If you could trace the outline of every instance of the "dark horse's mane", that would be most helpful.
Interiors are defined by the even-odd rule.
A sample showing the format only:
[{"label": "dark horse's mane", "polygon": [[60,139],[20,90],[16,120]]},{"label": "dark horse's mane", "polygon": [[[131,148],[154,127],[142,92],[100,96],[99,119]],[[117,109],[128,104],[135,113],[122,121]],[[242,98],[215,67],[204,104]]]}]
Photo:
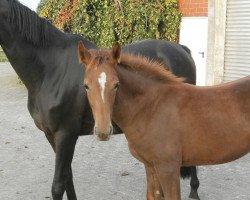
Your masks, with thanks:
[{"label": "dark horse's mane", "polygon": [[134,55],[127,53],[123,54],[122,53],[120,65],[125,68],[129,70],[134,71],[141,74],[146,77],[161,82],[167,83],[171,83],[183,81],[183,79],[182,78],[178,78],[170,71],[165,69],[164,64],[157,61],[151,60],[145,57],[138,55]]},{"label": "dark horse's mane", "polygon": [[8,21],[12,24],[14,24],[17,29],[18,32],[20,32],[21,36],[29,42],[36,46],[45,46],[51,42],[52,41],[51,31],[57,32],[63,34],[59,30],[54,27],[51,23],[44,19],[40,17],[36,13],[20,3],[16,0],[9,0],[9,3],[11,8],[8,15]]}]

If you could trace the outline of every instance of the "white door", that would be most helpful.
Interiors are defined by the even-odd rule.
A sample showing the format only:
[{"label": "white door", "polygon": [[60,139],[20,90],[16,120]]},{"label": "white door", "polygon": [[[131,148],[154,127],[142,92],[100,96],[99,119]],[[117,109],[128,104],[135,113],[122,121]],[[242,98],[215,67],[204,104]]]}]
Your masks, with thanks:
[{"label": "white door", "polygon": [[206,81],[206,68],[207,40],[208,22],[208,18],[206,17],[183,17],[182,19],[180,33],[180,44],[182,44],[186,46],[191,50],[193,59],[194,59],[196,66],[196,78],[197,76],[196,83],[198,85],[205,85]]}]

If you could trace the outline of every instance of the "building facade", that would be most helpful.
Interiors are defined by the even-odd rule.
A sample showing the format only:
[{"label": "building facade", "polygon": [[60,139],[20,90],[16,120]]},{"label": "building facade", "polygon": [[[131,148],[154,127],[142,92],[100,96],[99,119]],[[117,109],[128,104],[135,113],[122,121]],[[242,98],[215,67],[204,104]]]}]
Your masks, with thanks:
[{"label": "building facade", "polygon": [[207,68],[206,85],[213,85],[238,79],[245,76],[250,75],[250,0],[209,0],[208,5],[208,31],[208,47],[207,64]]}]

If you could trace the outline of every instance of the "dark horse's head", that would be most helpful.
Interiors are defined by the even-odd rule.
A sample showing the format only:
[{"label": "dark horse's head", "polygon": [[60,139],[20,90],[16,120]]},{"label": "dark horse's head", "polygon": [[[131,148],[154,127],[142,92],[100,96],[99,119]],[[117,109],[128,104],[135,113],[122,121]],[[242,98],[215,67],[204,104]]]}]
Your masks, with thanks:
[{"label": "dark horse's head", "polygon": [[49,22],[39,17],[36,13],[20,3],[16,0],[0,0],[0,45],[7,44],[5,45],[10,45],[9,43],[18,35],[18,37],[23,38],[28,42],[30,42],[35,45],[39,45],[47,40],[40,35],[47,35],[46,32],[48,32],[48,26]]}]

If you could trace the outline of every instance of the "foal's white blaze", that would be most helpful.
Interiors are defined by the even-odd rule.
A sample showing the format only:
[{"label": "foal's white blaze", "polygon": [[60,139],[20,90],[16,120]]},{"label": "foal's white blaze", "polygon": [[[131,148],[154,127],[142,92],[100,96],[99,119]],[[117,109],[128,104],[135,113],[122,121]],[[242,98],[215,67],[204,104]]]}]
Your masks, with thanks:
[{"label": "foal's white blaze", "polygon": [[100,85],[101,91],[101,96],[103,100],[104,103],[104,93],[106,80],[106,76],[105,72],[101,72],[103,73],[100,73],[98,80]]}]

